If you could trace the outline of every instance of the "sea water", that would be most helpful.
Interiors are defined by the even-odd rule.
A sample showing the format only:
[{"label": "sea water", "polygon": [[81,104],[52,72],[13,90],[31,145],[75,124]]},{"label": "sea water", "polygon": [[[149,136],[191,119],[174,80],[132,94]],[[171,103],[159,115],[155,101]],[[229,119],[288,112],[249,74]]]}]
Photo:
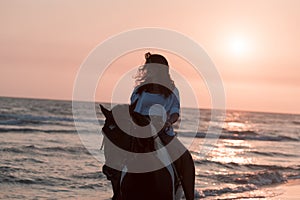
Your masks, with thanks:
[{"label": "sea water", "polygon": [[[110,183],[102,172],[103,159],[96,159],[93,155],[83,144],[75,127],[71,101],[41,100],[34,99],[6,98],[2,97],[0,103],[0,199],[108,199],[113,195]],[[198,110],[187,108],[182,108],[187,114],[181,120],[181,127],[176,129],[179,138],[183,141],[192,139],[192,143],[189,147],[193,157],[196,168],[196,198],[217,199],[271,198],[280,194],[280,191],[274,190],[274,185],[282,184],[291,179],[300,179],[300,115],[235,111],[226,111],[226,116],[221,133],[216,141],[210,144],[211,151],[204,155],[200,152],[205,142],[207,131],[211,118],[210,110],[200,109],[199,126],[194,134],[190,122],[196,118]],[[98,120],[85,119],[87,133],[98,136],[99,132],[93,131],[102,126],[105,119],[95,103]],[[95,149],[100,156],[104,156],[100,149]]]}]

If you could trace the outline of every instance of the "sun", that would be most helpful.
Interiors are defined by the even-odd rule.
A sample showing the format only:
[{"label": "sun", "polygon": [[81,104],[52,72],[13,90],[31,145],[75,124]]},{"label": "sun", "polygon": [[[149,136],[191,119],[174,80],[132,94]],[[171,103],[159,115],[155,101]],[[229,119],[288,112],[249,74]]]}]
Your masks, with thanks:
[{"label": "sun", "polygon": [[239,37],[234,37],[230,38],[228,46],[231,54],[237,57],[243,57],[250,53],[250,46],[249,39],[248,41],[245,37],[241,37],[241,36]]}]

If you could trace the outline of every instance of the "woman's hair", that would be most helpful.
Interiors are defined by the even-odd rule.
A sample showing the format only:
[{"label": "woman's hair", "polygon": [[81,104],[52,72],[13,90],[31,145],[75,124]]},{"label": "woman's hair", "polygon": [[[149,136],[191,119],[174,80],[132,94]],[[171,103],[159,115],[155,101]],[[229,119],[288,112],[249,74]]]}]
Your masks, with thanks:
[{"label": "woman's hair", "polygon": [[164,95],[165,98],[169,96],[172,92],[175,87],[174,81],[172,80],[170,75],[169,72],[169,67],[168,62],[164,56],[157,54],[152,54],[148,52],[148,53],[145,54],[145,60],[146,58],[145,64],[140,67],[139,68],[135,76],[135,81],[137,89],[137,93],[141,94],[144,91],[148,92],[153,91],[154,88],[159,91],[160,94]]}]

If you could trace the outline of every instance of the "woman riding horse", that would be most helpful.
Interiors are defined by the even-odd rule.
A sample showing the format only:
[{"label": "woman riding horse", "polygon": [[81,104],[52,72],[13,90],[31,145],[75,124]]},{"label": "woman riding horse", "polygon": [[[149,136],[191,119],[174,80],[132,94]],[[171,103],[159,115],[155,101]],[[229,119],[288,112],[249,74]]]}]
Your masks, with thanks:
[{"label": "woman riding horse", "polygon": [[[136,81],[136,86],[131,96],[130,112],[130,116],[136,125],[143,127],[151,124],[152,130],[147,134],[142,136],[136,135],[137,139],[130,140],[131,146],[129,147],[132,152],[144,152],[155,151],[154,137],[159,137],[162,142],[166,147],[169,158],[175,162],[173,164],[177,177],[180,181],[184,191],[186,199],[194,199],[194,192],[195,170],[193,161],[191,156],[187,149],[182,145],[176,137],[172,125],[178,120],[180,113],[180,109],[179,92],[169,74],[169,66],[166,58],[161,55],[146,53],[145,56],[146,61],[144,65],[138,69],[138,71],[135,77]],[[154,174],[160,175],[161,181],[164,181],[162,174],[165,174],[166,170],[165,168],[153,172],[149,172],[137,175],[133,173],[132,176],[138,176],[141,180],[140,184],[135,184],[135,187],[146,188],[144,187],[139,187],[145,182],[149,181]],[[117,185],[115,185],[114,192],[122,189]],[[116,176],[118,181],[122,178],[119,172]],[[156,182],[151,182],[152,187],[157,183],[157,179]],[[108,174],[108,168],[106,165],[106,174]],[[127,190],[134,191],[127,187]],[[160,199],[165,199],[167,197],[163,197]],[[132,195],[128,200],[133,198]],[[141,135],[141,131],[137,133]],[[153,128],[155,132],[153,135]],[[104,111],[102,106],[102,112]],[[123,111],[118,113],[124,113]],[[130,134],[132,136],[132,130]],[[145,199],[141,197],[138,198]]]}]

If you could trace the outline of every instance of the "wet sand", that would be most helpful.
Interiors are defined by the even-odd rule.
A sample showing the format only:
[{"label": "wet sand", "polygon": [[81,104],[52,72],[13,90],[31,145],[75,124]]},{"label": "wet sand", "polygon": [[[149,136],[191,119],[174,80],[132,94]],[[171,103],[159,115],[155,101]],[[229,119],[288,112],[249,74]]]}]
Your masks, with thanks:
[{"label": "wet sand", "polygon": [[300,199],[300,180],[289,180],[287,183],[282,185],[278,186],[275,187],[276,192],[280,193],[279,195],[272,198],[270,199],[275,200],[296,200]]}]

